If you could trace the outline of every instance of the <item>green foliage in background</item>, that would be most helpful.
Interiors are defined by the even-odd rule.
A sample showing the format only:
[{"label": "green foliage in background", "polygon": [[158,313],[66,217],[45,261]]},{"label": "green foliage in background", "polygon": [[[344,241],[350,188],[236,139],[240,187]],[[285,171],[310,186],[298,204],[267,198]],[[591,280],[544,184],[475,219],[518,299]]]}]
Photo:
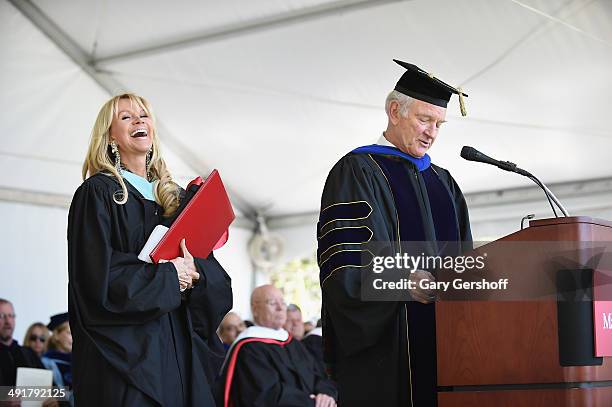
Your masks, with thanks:
[{"label": "green foliage in background", "polygon": [[315,256],[292,260],[291,261],[273,271],[270,277],[271,283],[278,287],[283,291],[287,304],[292,303],[296,304],[301,308],[304,321],[312,320],[315,321],[320,318],[321,298],[321,292],[319,282],[319,270]]}]

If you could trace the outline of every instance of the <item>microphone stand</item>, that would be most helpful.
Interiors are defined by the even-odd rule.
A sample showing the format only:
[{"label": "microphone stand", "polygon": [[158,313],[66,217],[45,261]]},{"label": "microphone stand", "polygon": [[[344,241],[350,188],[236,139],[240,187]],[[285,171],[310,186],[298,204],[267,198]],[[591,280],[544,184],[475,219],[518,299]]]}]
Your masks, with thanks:
[{"label": "microphone stand", "polygon": [[554,213],[555,217],[558,217],[557,213],[553,204],[553,201],[563,214],[566,217],[570,216],[568,212],[551,190],[535,176],[527,171],[517,167],[516,164],[509,162],[503,162],[512,165],[510,171],[526,176],[539,186],[544,192]]}]

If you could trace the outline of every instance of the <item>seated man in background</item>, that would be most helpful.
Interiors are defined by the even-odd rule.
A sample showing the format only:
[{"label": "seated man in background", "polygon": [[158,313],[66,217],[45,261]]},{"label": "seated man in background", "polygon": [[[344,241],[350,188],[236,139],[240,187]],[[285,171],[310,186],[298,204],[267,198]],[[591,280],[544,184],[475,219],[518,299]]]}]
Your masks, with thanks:
[{"label": "seated man in background", "polygon": [[229,312],[224,318],[221,323],[218,329],[218,334],[223,344],[225,351],[229,349],[231,345],[236,339],[238,335],[246,329],[245,323],[236,312]]},{"label": "seated man in background", "polygon": [[336,389],[332,382],[327,379],[310,354],[299,341],[294,339],[283,327],[287,316],[286,307],[281,291],[271,285],[256,287],[251,296],[251,308],[255,324],[240,334],[228,352],[222,370],[221,384],[219,400],[223,400],[223,406],[246,407],[301,406],[332,407],[336,406]]},{"label": "seated man in background", "polygon": [[311,330],[315,328],[314,324],[310,321],[306,321],[305,323],[304,321],[304,333],[305,335],[309,333]]},{"label": "seated man in background", "polygon": [[17,367],[44,368],[39,358],[34,351],[28,348],[21,347],[13,337],[15,325],[15,313],[14,308],[11,302],[5,299],[0,298],[0,386],[15,386]]},{"label": "seated man in background", "polygon": [[287,317],[286,321],[284,325],[284,329],[288,331],[294,338],[301,341],[304,336],[305,331],[301,309],[297,305],[293,304],[289,304],[287,307]]}]

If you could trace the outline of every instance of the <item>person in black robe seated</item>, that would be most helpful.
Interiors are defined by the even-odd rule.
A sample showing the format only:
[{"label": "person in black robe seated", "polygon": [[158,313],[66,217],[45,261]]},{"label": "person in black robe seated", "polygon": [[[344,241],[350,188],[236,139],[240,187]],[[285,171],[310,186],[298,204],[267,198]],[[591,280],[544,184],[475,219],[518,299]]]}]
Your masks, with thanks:
[{"label": "person in black robe seated", "polygon": [[[373,291],[371,286],[362,286],[362,279],[372,275],[368,266],[372,261],[371,242],[382,243],[397,255],[402,253],[414,256],[458,255],[472,246],[467,206],[461,190],[448,171],[433,164],[427,152],[437,138],[440,127],[445,121],[447,104],[452,94],[458,94],[463,114],[463,91],[450,86],[412,64],[395,61],[406,70],[386,99],[387,127],[378,144],[357,148],[340,159],[330,171],[322,194],[320,215],[317,229],[318,245],[317,253],[322,291],[322,310],[325,362],[333,379],[337,380],[340,406],[428,407],[437,405],[436,337],[434,291],[419,287],[420,280],[436,280],[430,271],[416,270],[408,279],[419,288],[401,293],[402,297],[382,298],[376,294],[366,301],[361,294]],[[415,246],[422,246],[426,249],[416,251]]]},{"label": "person in black robe seated", "polygon": [[321,370],[325,371],[323,344],[321,322],[321,320],[319,320],[316,327],[306,333],[301,342],[307,349],[311,354],[317,363],[318,363]]},{"label": "person in black robe seated", "polygon": [[331,407],[336,406],[336,390],[334,385],[318,367],[313,358],[300,342],[294,339],[283,327],[286,317],[286,306],[281,291],[271,285],[265,285],[257,288],[252,292],[251,305],[255,326],[250,327],[240,334],[228,352],[223,367],[219,391],[222,395],[223,402],[218,406],[229,407],[279,407],[286,406]]},{"label": "person in black robe seated", "polygon": [[18,342],[13,337],[16,316],[12,303],[6,299],[0,298],[0,386],[15,386],[16,382],[16,378],[17,368],[22,367],[45,369],[37,354],[30,348],[20,346]]},{"label": "person in black robe seated", "polygon": [[232,307],[231,279],[212,255],[206,259],[193,257],[188,250],[189,242],[181,241],[181,256],[155,265],[138,260],[138,254],[155,226],[174,217],[186,192],[173,182],[162,156],[150,105],[144,98],[131,94],[123,94],[112,98],[102,106],[94,125],[83,171],[84,182],[75,192],[69,212],[68,227],[69,314],[73,338],[73,387],[76,406],[214,406],[211,385],[222,362],[223,350],[216,330],[222,318]]}]

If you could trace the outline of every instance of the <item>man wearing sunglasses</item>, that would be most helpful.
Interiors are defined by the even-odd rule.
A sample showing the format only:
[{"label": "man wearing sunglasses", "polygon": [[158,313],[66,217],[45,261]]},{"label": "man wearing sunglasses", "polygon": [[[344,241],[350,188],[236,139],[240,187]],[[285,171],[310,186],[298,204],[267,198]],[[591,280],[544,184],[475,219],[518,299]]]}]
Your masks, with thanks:
[{"label": "man wearing sunglasses", "polygon": [[10,301],[0,298],[0,386],[14,386],[16,383],[16,372],[18,367],[27,367],[45,369],[39,358],[32,349],[21,347],[13,337],[16,316],[13,305]]}]

